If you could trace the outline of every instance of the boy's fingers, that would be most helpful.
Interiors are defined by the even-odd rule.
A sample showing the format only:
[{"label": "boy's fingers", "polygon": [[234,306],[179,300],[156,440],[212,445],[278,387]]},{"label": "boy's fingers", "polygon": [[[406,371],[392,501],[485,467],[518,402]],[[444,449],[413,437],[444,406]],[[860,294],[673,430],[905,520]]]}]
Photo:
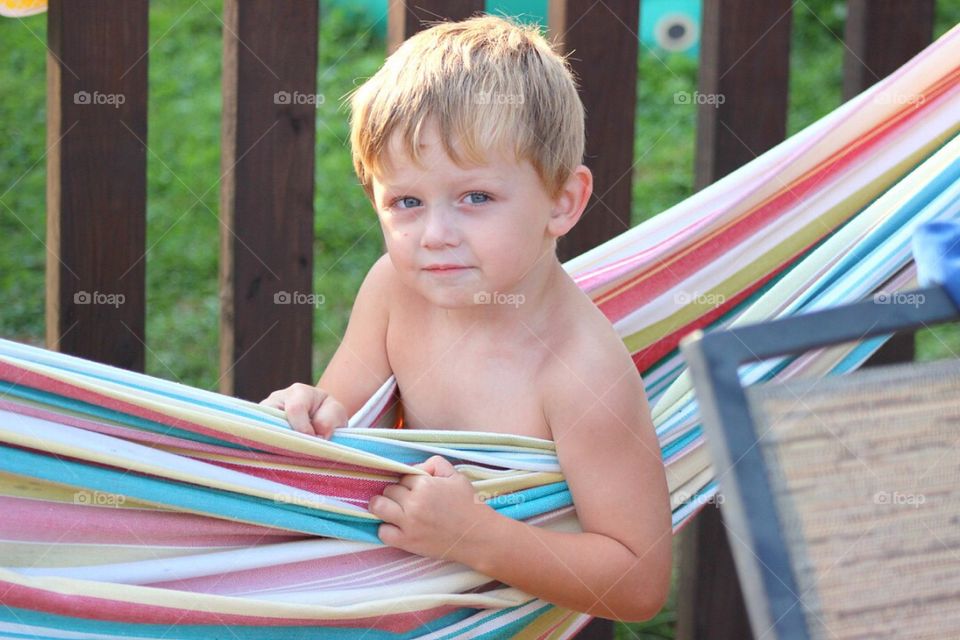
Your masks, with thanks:
[{"label": "boy's fingers", "polygon": [[392,500],[398,504],[401,504],[401,501],[405,500],[410,493],[410,489],[402,484],[395,483],[385,487],[381,495]]},{"label": "boy's fingers", "polygon": [[452,464],[444,458],[435,454],[418,466],[420,466],[431,475],[441,477],[452,476],[456,471]]},{"label": "boy's fingers", "polygon": [[345,409],[340,403],[328,398],[316,411],[312,416],[311,421],[313,431],[325,438],[329,438],[332,434],[334,429],[346,425],[348,417]]},{"label": "boy's fingers", "polygon": [[265,406],[271,407],[282,410],[284,405],[283,401],[282,396],[280,392],[274,391],[266,398],[262,400],[259,404]]},{"label": "boy's fingers", "polygon": [[292,402],[288,402],[285,410],[287,419],[293,429],[301,433],[310,435],[314,435],[315,432],[309,416],[309,407],[303,402]]}]

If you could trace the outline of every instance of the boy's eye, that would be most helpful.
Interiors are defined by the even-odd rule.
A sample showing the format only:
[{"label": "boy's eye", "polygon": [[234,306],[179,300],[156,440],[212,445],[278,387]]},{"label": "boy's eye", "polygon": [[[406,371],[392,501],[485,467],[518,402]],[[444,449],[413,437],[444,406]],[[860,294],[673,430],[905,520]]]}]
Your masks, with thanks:
[{"label": "boy's eye", "polygon": [[[481,204],[489,200],[490,196],[483,192],[472,192],[466,196],[469,199],[471,199],[470,204]],[[476,196],[482,199],[479,200],[471,200]]]},{"label": "boy's eye", "polygon": [[420,202],[419,199],[412,197],[406,196],[404,197],[399,197],[393,201],[392,206],[397,206],[399,205],[401,209],[410,208],[414,207],[419,206]]}]

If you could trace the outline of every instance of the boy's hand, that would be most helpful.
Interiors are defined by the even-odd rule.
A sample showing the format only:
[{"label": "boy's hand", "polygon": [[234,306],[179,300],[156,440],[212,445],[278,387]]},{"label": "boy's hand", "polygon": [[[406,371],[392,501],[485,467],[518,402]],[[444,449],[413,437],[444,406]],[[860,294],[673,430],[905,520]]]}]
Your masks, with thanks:
[{"label": "boy's hand", "polygon": [[458,559],[458,544],[465,547],[467,534],[476,527],[482,528],[482,522],[496,511],[480,501],[467,477],[461,474],[443,457],[433,456],[424,462],[416,465],[431,475],[404,475],[398,483],[387,486],[382,495],[373,497],[369,503],[369,512],[385,521],[378,529],[379,538],[387,545],[420,555],[436,558]]},{"label": "boy's hand", "polygon": [[335,428],[346,426],[349,417],[344,406],[323,390],[308,384],[295,383],[284,389],[274,391],[259,404],[285,411],[288,422],[296,431],[310,435],[316,435],[327,439],[331,437]]}]

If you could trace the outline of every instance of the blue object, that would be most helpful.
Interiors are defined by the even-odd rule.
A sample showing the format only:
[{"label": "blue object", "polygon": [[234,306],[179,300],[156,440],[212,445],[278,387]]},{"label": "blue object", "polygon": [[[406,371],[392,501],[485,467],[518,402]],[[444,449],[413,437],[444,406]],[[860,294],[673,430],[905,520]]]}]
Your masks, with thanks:
[{"label": "blue object", "polygon": [[942,285],[950,296],[956,306],[960,309],[960,221],[934,221],[919,226],[912,237],[912,248],[918,271],[918,278],[920,286]]}]

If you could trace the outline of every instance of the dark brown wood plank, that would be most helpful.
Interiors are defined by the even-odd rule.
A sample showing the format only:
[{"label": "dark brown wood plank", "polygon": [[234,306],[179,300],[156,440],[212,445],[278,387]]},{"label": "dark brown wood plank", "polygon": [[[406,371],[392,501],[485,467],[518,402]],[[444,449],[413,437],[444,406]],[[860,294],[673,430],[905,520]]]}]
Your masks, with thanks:
[{"label": "dark brown wood plank", "polygon": [[311,365],[313,312],[312,297],[314,164],[318,22],[317,1],[226,0],[224,10],[224,27],[221,216],[221,392],[259,402],[272,391],[297,381],[312,382]]},{"label": "dark brown wood plank", "polygon": [[721,640],[749,640],[753,638],[743,597],[721,511],[712,505],[708,505],[689,522],[680,533],[678,554],[681,566],[678,578],[677,617],[676,640],[697,640],[706,638]]},{"label": "dark brown wood plank", "polygon": [[[782,140],[786,134],[791,16],[791,1],[775,0],[760,3],[741,0],[705,0],[701,41],[696,168],[695,184],[698,189],[715,181],[758,156]],[[680,533],[677,639],[747,640],[753,637],[720,510],[708,506]]]},{"label": "dark brown wood plank", "polygon": [[[639,2],[627,0],[598,3],[582,0],[550,0],[548,7],[548,33],[557,50],[566,55],[573,52],[568,59],[578,83],[580,97],[586,111],[585,132],[586,141],[584,162],[593,172],[594,191],[579,223],[558,244],[558,256],[562,262],[579,255],[628,229],[631,225],[634,124],[636,108]],[[597,618],[576,636],[584,640],[607,640],[614,637],[614,622]]]},{"label": "dark brown wood plank", "polygon": [[[586,111],[586,141],[584,162],[593,172],[594,190],[580,222],[558,244],[558,256],[563,262],[584,252],[625,231],[631,226],[631,208],[635,111],[636,107],[639,5],[635,0],[622,0],[600,3],[583,0],[550,0],[548,10],[548,33],[556,48],[563,54],[573,52],[568,59],[578,82],[580,96]],[[597,618],[576,636],[585,640],[608,640],[614,637],[614,622]]]},{"label": "dark brown wood plank", "polygon": [[409,37],[438,21],[459,21],[483,12],[485,5],[484,0],[391,0],[388,6],[387,54],[393,52]]},{"label": "dark brown wood plank", "polygon": [[46,347],[140,372],[144,367],[146,173],[148,9],[147,0],[133,0],[121,3],[99,0],[81,3],[51,0],[48,12],[47,117],[47,210]]},{"label": "dark brown wood plank", "polygon": [[613,621],[599,618],[595,618],[580,632],[575,637],[579,640],[612,640],[615,636],[614,628],[615,624]]},{"label": "dark brown wood plank", "polygon": [[843,76],[844,100],[850,99],[900,67],[932,41],[934,17],[934,0],[848,0],[844,39],[845,43]]},{"label": "dark brown wood plank", "polygon": [[[915,0],[908,2],[897,0],[848,0],[848,13],[845,27],[844,78],[844,99],[850,99],[897,69],[932,41],[934,17],[934,0]],[[894,336],[866,362],[866,366],[912,361],[915,357],[915,333],[902,333]]]},{"label": "dark brown wood plank", "polygon": [[549,34],[563,53],[574,51],[569,60],[579,83],[580,95],[586,109],[586,146],[584,163],[591,169],[594,179],[594,191],[581,220],[558,244],[558,254],[562,262],[581,254],[630,228],[637,79],[639,4],[636,0],[619,0],[597,3],[592,0],[552,0],[549,5]]},{"label": "dark brown wood plank", "polygon": [[772,0],[758,3],[746,0],[713,0],[705,0],[701,41],[696,168],[696,186],[699,190],[753,159],[782,140],[786,132],[791,14],[790,0]]}]

